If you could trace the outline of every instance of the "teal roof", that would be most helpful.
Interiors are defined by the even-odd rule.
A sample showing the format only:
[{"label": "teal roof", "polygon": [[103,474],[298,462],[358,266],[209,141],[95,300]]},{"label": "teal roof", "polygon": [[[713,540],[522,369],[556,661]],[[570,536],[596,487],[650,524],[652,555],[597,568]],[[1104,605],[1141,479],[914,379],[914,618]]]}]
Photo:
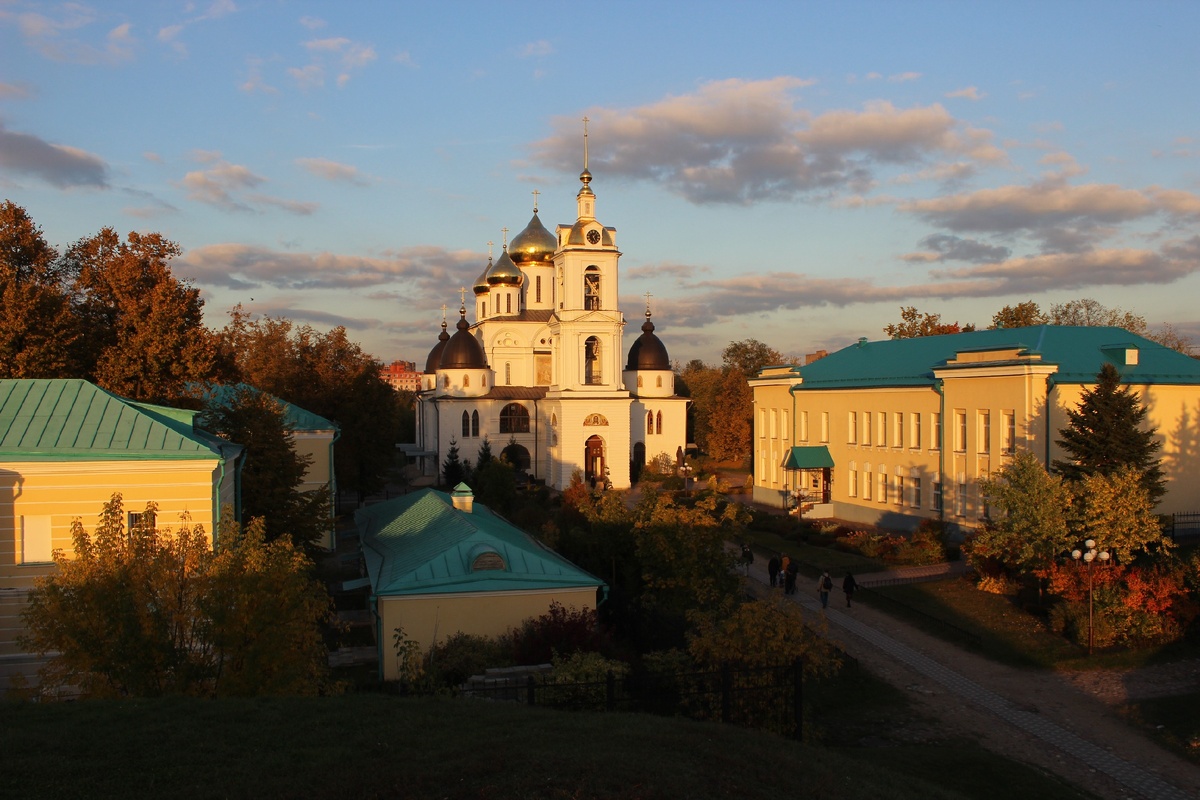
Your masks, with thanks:
[{"label": "teal roof", "polygon": [[831,468],[835,465],[827,446],[821,445],[817,446],[797,446],[791,448],[782,465],[783,468],[791,470],[804,469]]},{"label": "teal roof", "polygon": [[0,380],[0,457],[12,460],[40,461],[59,460],[97,460],[206,459],[221,458],[225,445],[193,428],[192,419],[197,413],[132,402],[109,393],[86,381],[73,379]]},{"label": "teal roof", "polygon": [[[935,378],[933,369],[944,367],[957,353],[1015,347],[1027,353],[1041,355],[1041,363],[1058,366],[1053,378],[1056,383],[1094,384],[1103,363],[1114,363],[1126,384],[1200,384],[1200,361],[1121,328],[1045,325],[1020,328],[988,330],[904,339],[872,341],[862,340],[799,369],[802,382],[795,390],[813,390],[876,387],[933,386]],[[1139,364],[1124,365],[1124,350],[1128,347],[1137,348]]]},{"label": "teal roof", "polygon": [[285,422],[294,431],[308,432],[317,431],[337,431],[339,426],[329,420],[314,413],[264,392],[249,384],[240,383],[233,385],[208,384],[204,385],[192,385],[201,392],[201,398],[207,405],[212,399],[226,406],[237,391],[247,391],[265,394],[280,404],[284,411]]},{"label": "teal roof", "polygon": [[[470,513],[454,509],[449,495],[432,489],[426,489],[358,510],[355,515],[373,593],[378,596],[397,596],[472,592],[521,591],[604,586],[602,581],[577,567],[477,502]],[[471,569],[479,558],[496,566],[495,554],[502,561],[503,569]]]}]

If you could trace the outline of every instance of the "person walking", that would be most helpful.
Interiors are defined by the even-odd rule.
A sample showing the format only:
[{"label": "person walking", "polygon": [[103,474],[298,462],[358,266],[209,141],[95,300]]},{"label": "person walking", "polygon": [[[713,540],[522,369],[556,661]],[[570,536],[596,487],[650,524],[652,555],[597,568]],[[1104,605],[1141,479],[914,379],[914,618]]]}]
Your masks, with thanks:
[{"label": "person walking", "polygon": [[858,586],[855,579],[852,574],[848,571],[843,581],[843,585],[842,587],[846,597],[846,606],[851,608],[851,600],[853,593],[857,590]]},{"label": "person walking", "polygon": [[788,560],[787,567],[784,572],[784,588],[785,594],[790,595],[795,594],[796,590],[796,583],[798,568],[798,563]]},{"label": "person walking", "polygon": [[743,544],[741,548],[741,555],[744,566],[746,576],[749,577],[750,567],[753,562],[754,558],[753,552],[751,548],[748,544]]},{"label": "person walking", "polygon": [[778,577],[782,567],[782,563],[778,554],[774,554],[769,560],[767,568],[769,577],[769,585],[773,588],[778,585]]},{"label": "person walking", "polygon": [[833,587],[833,582],[829,571],[825,569],[819,579],[817,587],[822,609],[828,608],[828,601],[830,593]]}]

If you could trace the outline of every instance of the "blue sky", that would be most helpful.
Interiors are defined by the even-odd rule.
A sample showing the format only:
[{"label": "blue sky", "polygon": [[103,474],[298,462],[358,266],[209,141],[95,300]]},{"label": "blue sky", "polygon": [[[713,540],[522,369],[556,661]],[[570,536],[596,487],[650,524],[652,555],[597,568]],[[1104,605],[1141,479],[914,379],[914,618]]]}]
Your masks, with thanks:
[{"label": "blue sky", "polygon": [[717,362],[726,343],[753,336],[791,355],[878,337],[904,304],[983,327],[1003,305],[1034,299],[1043,307],[1086,296],[1173,326],[1200,342],[1200,134],[1200,4],[1192,2],[458,3],[261,1],[53,3],[0,0],[0,195],[24,207],[59,248],[103,228],[160,232],[184,247],[174,271],[204,290],[208,324],[220,328],[233,304],[325,329],[338,324],[379,359],[423,360],[436,339],[443,303],[453,308],[487,261],[488,243],[521,230],[530,219],[535,188],[546,227],[573,222],[586,115],[599,220],[617,228],[628,345],[636,335],[648,291],[659,333],[674,359]]}]

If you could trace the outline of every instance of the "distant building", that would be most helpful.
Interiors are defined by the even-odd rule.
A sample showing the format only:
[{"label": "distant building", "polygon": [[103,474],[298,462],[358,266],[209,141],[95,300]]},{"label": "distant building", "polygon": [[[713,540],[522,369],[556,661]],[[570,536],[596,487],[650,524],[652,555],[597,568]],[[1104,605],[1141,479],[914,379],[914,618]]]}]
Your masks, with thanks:
[{"label": "distant building", "polygon": [[664,453],[672,462],[686,448],[686,399],[675,395],[674,376],[665,346],[655,333],[648,302],[641,335],[631,344],[622,369],[624,316],[618,305],[618,252],[615,228],[602,225],[596,218],[592,177],[585,164],[577,197],[577,219],[550,232],[541,223],[535,203],[533,218],[492,263],[491,257],[472,288],[474,323],[469,323],[463,290],[455,335],[448,335],[444,319],[440,339],[427,358],[422,391],[418,399],[417,442],[405,451],[421,457],[425,475],[437,476],[453,440],[462,458],[474,461],[485,436],[495,452],[552,487],[564,489],[577,469],[589,480],[627,489],[642,466]]},{"label": "distant building", "polygon": [[381,378],[398,391],[405,391],[415,393],[421,390],[422,373],[418,371],[415,362],[397,360],[388,365],[381,368]]},{"label": "distant building", "polygon": [[1196,510],[1200,484],[1194,456],[1200,436],[1200,362],[1128,331],[1110,327],[1040,326],[857,343],[802,366],[767,367],[750,381],[754,398],[754,500],[789,509],[802,502],[809,517],[831,517],[911,529],[923,519],[939,519],[964,529],[976,528],[988,515],[977,482],[999,470],[1016,449],[1028,450],[1047,464],[1067,456],[1055,443],[1084,391],[1094,386],[1103,363],[1112,363],[1148,409],[1147,424],[1157,429],[1168,490],[1157,510],[1163,514]]},{"label": "distant building", "polygon": [[17,672],[35,686],[40,658],[21,652],[15,641],[24,628],[19,615],[37,578],[54,573],[53,550],[72,551],[71,524],[77,517],[92,532],[105,502],[116,492],[122,493],[127,526],[138,520],[148,502],[157,502],[160,524],[176,528],[183,513],[213,536],[224,505],[236,507],[243,448],[201,431],[194,425],[197,413],[136,402],[110,394],[85,380],[0,380],[0,691]]},{"label": "distant building", "polygon": [[495,638],[526,620],[546,613],[554,602],[567,608],[595,610],[604,582],[577,567],[480,504],[475,504],[470,488],[460,483],[450,494],[427,489],[357,510],[355,515],[371,591],[371,609],[379,623],[378,640],[382,679],[391,680],[398,678],[396,660],[391,648],[394,631],[399,628],[424,651],[458,632]]}]

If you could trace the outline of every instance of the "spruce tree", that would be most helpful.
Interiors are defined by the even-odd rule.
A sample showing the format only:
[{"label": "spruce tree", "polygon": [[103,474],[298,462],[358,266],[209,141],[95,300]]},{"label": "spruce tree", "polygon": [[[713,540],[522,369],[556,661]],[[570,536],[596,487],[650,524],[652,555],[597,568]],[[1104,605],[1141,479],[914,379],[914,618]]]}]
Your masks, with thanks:
[{"label": "spruce tree", "polygon": [[489,438],[486,434],[481,443],[477,457],[477,462],[476,469],[481,470],[494,459]]},{"label": "spruce tree", "polygon": [[449,446],[446,459],[442,467],[444,485],[452,488],[465,480],[466,476],[466,470],[460,456],[456,438],[449,439]]},{"label": "spruce tree", "polygon": [[1055,442],[1068,453],[1069,459],[1053,461],[1053,470],[1072,482],[1097,474],[1111,477],[1123,467],[1130,467],[1138,472],[1152,502],[1157,503],[1166,490],[1160,459],[1157,454],[1161,447],[1155,431],[1141,429],[1148,411],[1130,387],[1120,385],[1120,374],[1112,364],[1105,364],[1098,375],[1096,387],[1084,391],[1078,409],[1067,411],[1069,425],[1059,431],[1063,438]]}]

